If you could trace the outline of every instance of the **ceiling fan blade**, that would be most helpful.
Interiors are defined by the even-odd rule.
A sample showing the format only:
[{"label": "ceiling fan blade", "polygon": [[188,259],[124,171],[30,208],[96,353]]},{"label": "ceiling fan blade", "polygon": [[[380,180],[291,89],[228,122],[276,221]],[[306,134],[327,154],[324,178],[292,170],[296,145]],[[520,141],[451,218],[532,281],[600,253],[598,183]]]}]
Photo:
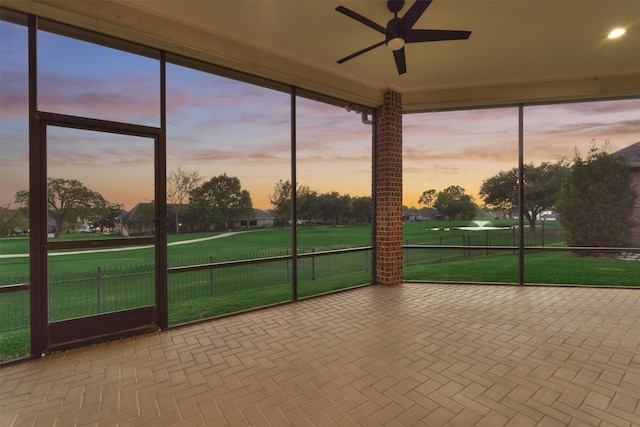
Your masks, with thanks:
[{"label": "ceiling fan blade", "polygon": [[459,40],[468,39],[471,33],[470,31],[446,30],[409,30],[405,39],[405,43],[429,42],[434,41]]},{"label": "ceiling fan blade", "polygon": [[398,50],[394,51],[393,52],[393,53],[396,65],[398,72],[399,75],[406,73],[406,68],[405,51],[404,47]]},{"label": "ceiling fan blade", "polygon": [[359,51],[352,54],[337,61],[338,64],[341,64],[360,55],[380,46],[386,43],[386,41],[382,41],[380,42],[375,44]]},{"label": "ceiling fan blade", "polygon": [[433,0],[416,0],[412,6],[407,11],[401,19],[399,25],[402,30],[406,32],[411,29],[429,6]]},{"label": "ceiling fan blade", "polygon": [[383,34],[386,34],[386,28],[353,11],[347,8],[342,6],[338,6],[335,10],[363,24]]}]

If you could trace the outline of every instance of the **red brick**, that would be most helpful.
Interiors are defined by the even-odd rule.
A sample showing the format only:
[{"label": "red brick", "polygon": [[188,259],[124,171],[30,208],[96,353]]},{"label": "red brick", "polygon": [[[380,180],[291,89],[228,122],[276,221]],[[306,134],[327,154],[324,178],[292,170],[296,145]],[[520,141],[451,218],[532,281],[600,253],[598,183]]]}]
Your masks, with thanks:
[{"label": "red brick", "polygon": [[375,170],[376,202],[376,254],[375,258],[376,268],[374,275],[375,283],[391,286],[401,285],[402,281],[402,134],[402,100],[400,94],[392,91],[385,91],[383,105],[377,109],[375,150],[376,154]]}]

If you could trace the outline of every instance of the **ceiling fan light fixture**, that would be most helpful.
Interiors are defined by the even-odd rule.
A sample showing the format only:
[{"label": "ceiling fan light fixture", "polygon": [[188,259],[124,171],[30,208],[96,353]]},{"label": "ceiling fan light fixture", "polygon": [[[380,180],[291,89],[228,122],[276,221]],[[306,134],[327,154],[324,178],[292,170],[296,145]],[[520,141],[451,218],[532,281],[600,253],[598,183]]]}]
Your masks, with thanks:
[{"label": "ceiling fan light fixture", "polygon": [[615,39],[621,37],[627,31],[623,28],[615,28],[609,33],[607,37],[610,39]]},{"label": "ceiling fan light fixture", "polygon": [[402,49],[404,47],[405,41],[403,38],[399,37],[395,37],[390,39],[387,41],[387,46],[390,50],[395,51]]}]

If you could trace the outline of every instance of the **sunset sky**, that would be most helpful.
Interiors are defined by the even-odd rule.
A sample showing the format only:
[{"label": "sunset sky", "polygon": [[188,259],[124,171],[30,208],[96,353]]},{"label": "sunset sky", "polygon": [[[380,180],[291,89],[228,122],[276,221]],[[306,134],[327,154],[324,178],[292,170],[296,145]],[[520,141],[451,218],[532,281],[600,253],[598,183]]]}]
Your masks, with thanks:
[{"label": "sunset sky", "polygon": [[[416,206],[421,193],[425,190],[433,188],[439,191],[450,185],[461,185],[467,193],[477,197],[482,181],[502,171],[518,166],[518,107],[508,108],[472,110],[409,115],[403,116],[404,158],[404,205]],[[537,165],[544,161],[555,162],[566,156],[571,161],[577,148],[583,159],[587,154],[593,140],[598,147],[608,141],[611,153],[640,141],[640,99],[524,107],[524,162]]]},{"label": "sunset sky", "polygon": [[[254,207],[270,209],[269,196],[278,180],[290,179],[290,95],[171,64],[167,68],[167,170],[180,169],[197,172],[206,179],[225,173],[239,178],[243,187],[251,193]],[[159,127],[159,61],[42,32],[39,41],[39,110]],[[405,115],[403,119],[404,157],[404,205],[417,207],[420,194],[430,188],[441,190],[450,185],[460,185],[470,194],[476,196],[483,179],[517,166],[517,107]],[[333,191],[354,196],[371,195],[371,127],[362,123],[358,115],[340,108],[298,97],[297,104],[297,156],[298,182],[321,193]],[[48,156],[49,176],[77,179],[109,200],[131,208],[137,203],[153,200],[153,143],[147,139],[57,128],[49,129]],[[593,139],[599,144],[609,141],[613,152],[640,140],[640,99],[631,100],[525,107],[525,162],[557,161],[561,157],[572,157],[576,147],[585,155]],[[1,21],[0,29],[0,205],[13,204],[15,192],[28,187],[27,88],[26,28]]]}]

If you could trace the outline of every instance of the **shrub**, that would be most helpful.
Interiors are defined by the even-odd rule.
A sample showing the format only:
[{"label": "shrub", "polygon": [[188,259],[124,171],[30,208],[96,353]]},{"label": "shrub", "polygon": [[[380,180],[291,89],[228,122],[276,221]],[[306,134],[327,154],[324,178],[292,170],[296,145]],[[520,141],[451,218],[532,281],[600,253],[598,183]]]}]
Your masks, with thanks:
[{"label": "shrub", "polygon": [[557,206],[560,221],[567,234],[567,241],[570,246],[591,247],[622,247],[628,244],[628,237],[633,224],[632,215],[635,198],[629,168],[624,157],[606,153],[606,146],[600,150],[593,145],[584,161],[577,152],[570,170],[563,184]]}]

